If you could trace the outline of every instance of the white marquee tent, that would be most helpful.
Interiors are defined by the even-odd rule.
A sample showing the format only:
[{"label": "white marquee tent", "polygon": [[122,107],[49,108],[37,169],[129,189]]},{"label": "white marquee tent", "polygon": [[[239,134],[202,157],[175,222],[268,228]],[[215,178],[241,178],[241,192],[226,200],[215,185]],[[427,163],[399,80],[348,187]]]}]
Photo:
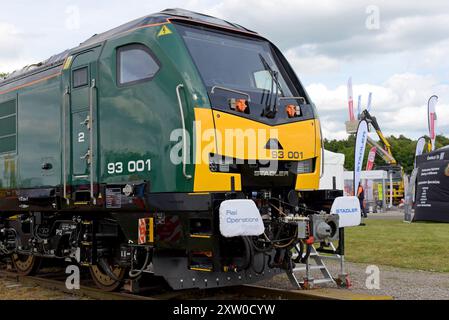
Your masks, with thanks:
[{"label": "white marquee tent", "polygon": [[320,190],[344,190],[344,168],[345,156],[344,154],[336,153],[326,150],[324,150],[324,171],[322,177],[320,181]]}]

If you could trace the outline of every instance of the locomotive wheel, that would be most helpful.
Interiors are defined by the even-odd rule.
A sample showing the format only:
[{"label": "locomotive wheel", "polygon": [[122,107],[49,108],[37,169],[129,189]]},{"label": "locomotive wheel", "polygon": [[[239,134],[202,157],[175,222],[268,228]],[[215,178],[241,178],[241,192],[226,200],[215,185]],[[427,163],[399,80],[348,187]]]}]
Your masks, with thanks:
[{"label": "locomotive wheel", "polygon": [[117,267],[110,267],[112,272],[115,276],[115,279],[107,274],[102,268],[101,266],[97,265],[91,265],[90,270],[91,276],[95,283],[101,290],[110,292],[118,289],[122,284],[126,272],[126,268],[115,266]]},{"label": "locomotive wheel", "polygon": [[31,255],[17,254],[13,254],[11,258],[12,258],[12,262],[18,274],[26,276],[35,274],[38,270],[40,266],[41,262],[41,259],[35,256]]}]

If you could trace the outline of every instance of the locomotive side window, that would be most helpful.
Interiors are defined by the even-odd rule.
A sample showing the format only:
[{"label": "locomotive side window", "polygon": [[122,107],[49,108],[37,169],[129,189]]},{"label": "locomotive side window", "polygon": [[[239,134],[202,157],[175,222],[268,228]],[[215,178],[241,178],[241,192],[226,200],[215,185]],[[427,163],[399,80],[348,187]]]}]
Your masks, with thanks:
[{"label": "locomotive side window", "polygon": [[152,79],[158,71],[160,67],[158,62],[151,52],[146,46],[138,44],[133,44],[118,48],[117,73],[118,83],[121,85],[127,85],[147,81]]},{"label": "locomotive side window", "polygon": [[88,67],[84,67],[73,71],[73,87],[76,88],[82,87],[88,85]]},{"label": "locomotive side window", "polygon": [[16,100],[11,100],[0,104],[0,154],[7,153],[16,152],[17,128],[16,105]]}]

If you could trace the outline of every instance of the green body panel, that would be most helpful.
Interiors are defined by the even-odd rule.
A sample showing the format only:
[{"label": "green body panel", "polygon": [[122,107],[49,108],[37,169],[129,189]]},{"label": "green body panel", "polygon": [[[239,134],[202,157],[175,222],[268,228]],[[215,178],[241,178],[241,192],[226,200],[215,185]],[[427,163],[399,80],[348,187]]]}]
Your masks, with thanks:
[{"label": "green body panel", "polygon": [[[56,77],[41,82],[37,85],[20,89],[0,96],[0,103],[12,99],[17,99],[17,120],[18,124],[17,147],[17,152],[0,155],[0,167],[3,174],[0,175],[0,188],[5,189],[24,189],[57,186],[61,180],[61,143],[60,139],[61,125],[61,85],[60,78]],[[42,169],[43,164],[50,164],[52,169],[46,170]]]},{"label": "green body panel", "polygon": [[[51,80],[39,86],[39,90],[34,90],[30,88],[20,92],[18,102],[18,121],[19,125],[18,144],[18,179],[20,188],[29,188],[45,186],[54,186],[59,184],[61,168],[60,163],[60,147],[61,143],[60,138],[60,106],[61,102],[60,87],[60,82],[56,80]],[[47,162],[52,165],[52,170],[43,170],[42,165]]]},{"label": "green body panel", "polygon": [[[99,173],[101,182],[112,184],[133,181],[150,181],[152,192],[193,192],[193,179],[186,179],[183,174],[181,164],[174,164],[169,160],[172,150],[181,140],[169,141],[173,130],[182,128],[182,120],[177,99],[176,88],[180,83],[185,87],[180,90],[184,113],[186,129],[192,138],[194,116],[193,105],[203,106],[205,94],[202,83],[180,37],[175,32],[174,26],[168,25],[173,33],[165,36],[157,37],[161,27],[144,28],[119,38],[106,42],[99,64],[100,74],[99,80],[98,101],[100,157]],[[116,48],[131,43],[145,44],[160,61],[160,69],[151,81],[123,87],[117,86],[116,79]],[[137,173],[129,172],[127,166],[128,161],[147,160],[151,159],[151,171]],[[108,175],[108,163],[123,163],[123,174]],[[186,173],[194,176],[194,166],[190,155]],[[189,155],[193,154],[193,148],[191,144]],[[192,101],[195,93],[198,100]]]},{"label": "green body panel", "polygon": [[[182,144],[181,135],[176,135],[174,141],[170,140],[173,131],[183,127],[176,91],[177,85],[184,85],[180,90],[186,128],[189,134],[187,140],[194,141],[194,107],[210,108],[206,90],[181,38],[172,24],[167,24],[172,33],[162,36],[158,36],[162,26],[138,29],[79,52],[72,52],[73,60],[69,67],[61,71],[62,75],[54,77],[0,96],[0,103],[17,97],[18,104],[18,142],[17,153],[0,155],[0,188],[5,189],[20,189],[63,186],[63,160],[66,159],[66,181],[69,186],[86,185],[90,184],[90,166],[87,159],[80,159],[90,149],[90,131],[85,122],[90,112],[90,94],[93,94],[92,104],[93,120],[92,132],[93,142],[93,179],[95,184],[124,184],[134,181],[149,181],[152,192],[162,193],[171,192],[192,192],[194,180],[184,177],[182,164],[174,164],[169,160],[173,148]],[[148,47],[160,63],[160,69],[152,80],[127,86],[117,86],[117,48],[132,43],[142,44]],[[79,88],[73,88],[73,71],[88,66],[89,84]],[[186,173],[194,177],[194,146],[190,144]],[[141,172],[128,172],[128,164],[144,160],[145,170]],[[108,170],[108,165],[122,163],[123,172],[111,174]],[[50,164],[52,169],[42,170],[43,164]],[[93,79],[95,83],[94,93],[90,92]],[[66,138],[63,144],[64,133]]]},{"label": "green body panel", "polygon": [[[66,182],[69,195],[74,191],[91,189],[94,197],[101,195],[97,185],[121,185],[148,182],[151,193],[189,193],[194,191],[195,159],[195,120],[194,108],[211,109],[207,91],[182,38],[172,23],[133,29],[113,36],[101,42],[72,50],[68,62],[54,70],[56,74],[59,70],[62,75],[30,85],[16,91],[0,96],[0,103],[18,95],[18,154],[0,155],[0,165],[4,174],[0,177],[0,184],[4,189],[50,187],[60,187]],[[151,80],[120,86],[117,82],[117,49],[129,44],[138,44],[146,46],[158,60],[160,68]],[[185,177],[182,163],[171,161],[173,152],[182,160],[182,136],[179,132],[183,125],[177,94],[178,87],[187,134],[188,148],[186,174],[193,178]],[[77,88],[73,84],[73,72],[81,68],[88,68],[87,85]],[[43,164],[51,164],[52,169],[42,170]],[[171,32],[160,33],[163,28]]]}]

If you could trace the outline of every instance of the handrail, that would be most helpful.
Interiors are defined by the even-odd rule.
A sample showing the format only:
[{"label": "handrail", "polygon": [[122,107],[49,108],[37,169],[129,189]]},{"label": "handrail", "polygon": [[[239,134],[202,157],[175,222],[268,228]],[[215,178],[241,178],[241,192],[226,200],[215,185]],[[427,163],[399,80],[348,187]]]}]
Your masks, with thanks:
[{"label": "handrail", "polygon": [[95,204],[94,189],[94,172],[93,159],[94,153],[93,130],[94,96],[94,92],[96,89],[96,80],[92,78],[89,94],[89,126],[88,128],[90,132],[89,144],[90,144],[89,148],[90,152],[89,156],[90,164],[89,162],[90,168],[90,194],[94,204]]},{"label": "handrail", "polygon": [[177,97],[178,101],[178,104],[180,111],[182,125],[183,145],[183,174],[185,178],[189,180],[192,179],[192,176],[187,174],[187,167],[186,169],[187,161],[187,156],[186,152],[187,146],[186,133],[185,120],[182,101],[181,99],[180,90],[181,88],[185,88],[183,84],[179,84],[176,88]]},{"label": "handrail", "polygon": [[251,102],[251,96],[247,93],[240,91],[224,87],[220,86],[214,86],[213,88],[212,86],[211,93],[214,94],[215,94],[215,89],[219,89],[225,91],[236,93],[242,95],[244,95],[248,97],[248,102]]},{"label": "handrail", "polygon": [[64,92],[63,100],[63,104],[62,117],[63,115],[62,128],[63,132],[62,137],[62,149],[63,180],[63,197],[69,204],[69,200],[67,198],[67,159],[66,149],[67,145],[66,138],[67,140],[66,134],[67,136],[66,130],[67,126],[66,122],[67,122],[66,116],[67,118],[67,113],[66,108],[67,110],[68,105],[67,101],[69,101],[68,97],[70,97],[70,90],[69,86],[67,86]]},{"label": "handrail", "polygon": [[302,100],[305,105],[306,103],[306,99],[303,97],[279,97],[278,99],[279,101],[286,100]]}]

